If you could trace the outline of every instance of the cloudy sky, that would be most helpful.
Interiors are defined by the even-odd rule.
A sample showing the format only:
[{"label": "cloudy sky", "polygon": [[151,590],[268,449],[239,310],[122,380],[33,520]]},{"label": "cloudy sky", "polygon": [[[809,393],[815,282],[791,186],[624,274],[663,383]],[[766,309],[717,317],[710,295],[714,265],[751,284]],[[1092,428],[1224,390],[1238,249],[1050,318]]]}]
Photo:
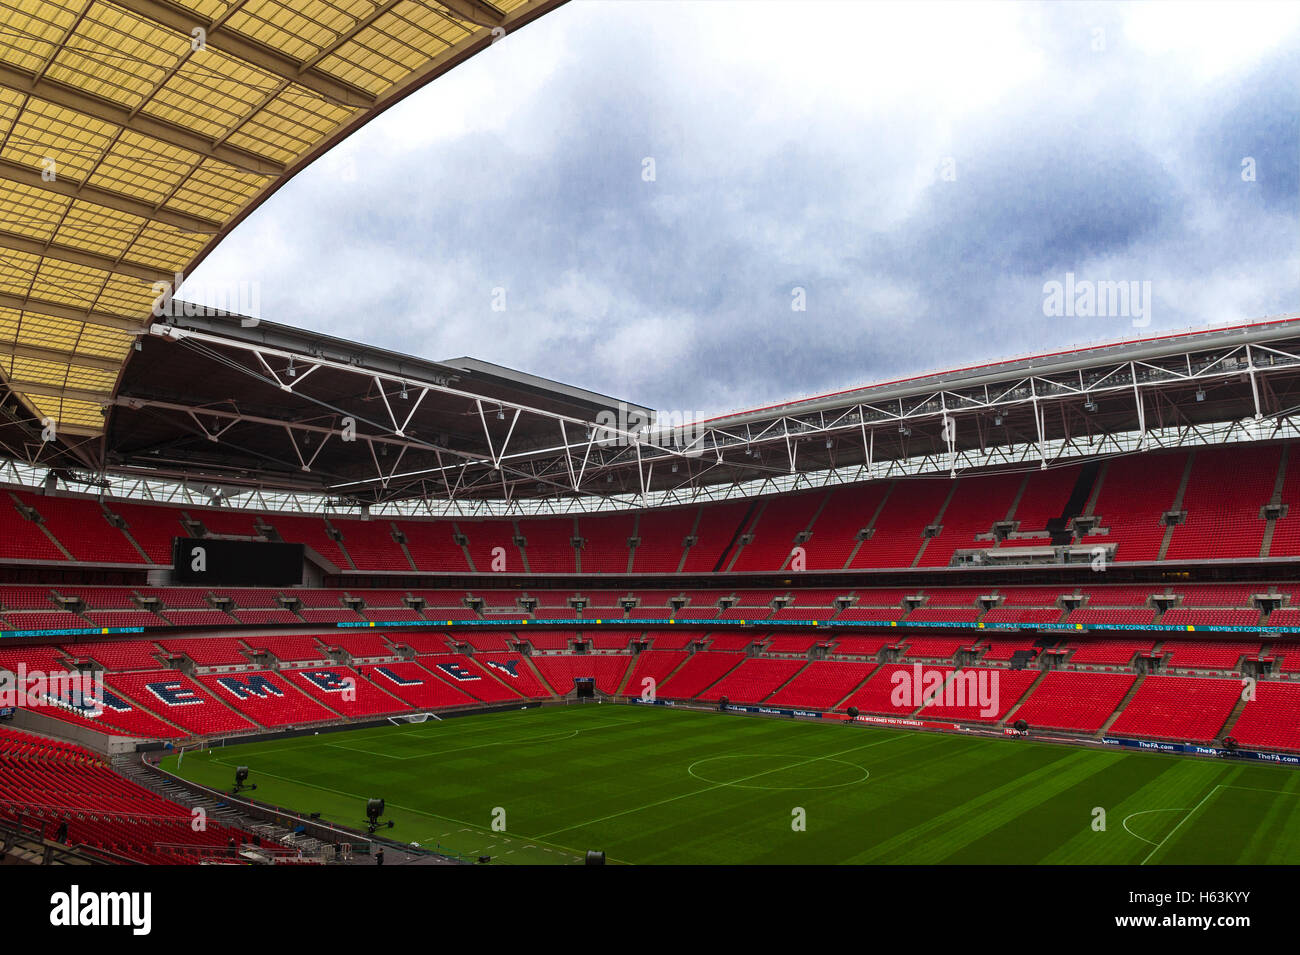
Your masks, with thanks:
[{"label": "cloudy sky", "polygon": [[[470,355],[666,410],[708,414],[932,370],[1090,342],[1300,311],[1300,4],[927,4],[576,0],[500,42],[381,116],[290,182],[225,240],[181,291],[188,298],[225,283],[259,282],[262,317],[436,359]],[[1151,283],[1145,315],[1044,315],[1045,284],[1078,280]]]}]

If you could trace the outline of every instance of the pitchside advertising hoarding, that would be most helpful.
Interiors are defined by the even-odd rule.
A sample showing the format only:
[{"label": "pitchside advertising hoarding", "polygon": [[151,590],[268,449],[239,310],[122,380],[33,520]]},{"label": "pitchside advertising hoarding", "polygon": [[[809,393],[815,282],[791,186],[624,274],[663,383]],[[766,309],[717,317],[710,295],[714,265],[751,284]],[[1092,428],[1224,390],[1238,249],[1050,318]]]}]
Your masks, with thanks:
[{"label": "pitchside advertising hoarding", "polygon": [[1102,741],[1103,745],[1167,753],[1231,758],[1262,761],[1290,765],[1300,765],[1300,755],[1237,749],[1232,750],[1189,743],[1180,743],[1113,737],[1103,737]]}]

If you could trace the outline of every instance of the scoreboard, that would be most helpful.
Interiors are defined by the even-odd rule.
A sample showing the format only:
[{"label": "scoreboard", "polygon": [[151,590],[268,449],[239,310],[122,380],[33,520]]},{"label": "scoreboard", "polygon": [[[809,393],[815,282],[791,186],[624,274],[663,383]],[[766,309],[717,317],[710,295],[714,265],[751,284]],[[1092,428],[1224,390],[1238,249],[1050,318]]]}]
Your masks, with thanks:
[{"label": "scoreboard", "polygon": [[289,586],[302,584],[305,549],[304,544],[221,540],[215,539],[173,538],[173,580],[180,584],[223,586]]}]

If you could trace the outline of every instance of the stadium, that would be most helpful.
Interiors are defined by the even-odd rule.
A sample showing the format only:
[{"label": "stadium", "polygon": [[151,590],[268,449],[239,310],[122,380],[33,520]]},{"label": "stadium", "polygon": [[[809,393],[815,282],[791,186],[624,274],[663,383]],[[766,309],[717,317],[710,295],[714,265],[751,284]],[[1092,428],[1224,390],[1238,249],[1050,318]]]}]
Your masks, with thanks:
[{"label": "stadium", "polygon": [[1300,859],[1300,315],[1158,334],[904,377],[698,420],[581,387],[471,357],[435,361],[176,297],[173,286],[288,179],[387,108],[560,4],[550,0],[398,0],[360,17],[331,2],[305,13],[271,0],[207,7],[149,0],[68,4],[15,0],[0,50],[0,604],[0,839],[8,862],[49,866],[335,866],[389,864],[1265,864]]}]

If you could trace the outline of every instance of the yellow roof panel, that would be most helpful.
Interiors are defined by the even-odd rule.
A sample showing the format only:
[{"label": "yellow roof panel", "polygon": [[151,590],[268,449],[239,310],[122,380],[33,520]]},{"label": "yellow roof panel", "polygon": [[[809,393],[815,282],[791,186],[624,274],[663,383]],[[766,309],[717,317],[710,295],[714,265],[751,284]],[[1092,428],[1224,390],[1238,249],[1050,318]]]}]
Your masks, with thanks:
[{"label": "yellow roof panel", "polygon": [[12,251],[0,249],[0,292],[23,297],[27,295],[40,264],[41,256],[21,251]]},{"label": "yellow roof panel", "polygon": [[494,26],[512,30],[562,4],[561,0],[34,0],[0,0],[0,359],[0,390],[12,383],[31,409],[90,435],[105,425],[97,395],[109,398],[122,363],[131,352],[130,329],[148,324],[159,277],[191,271],[249,211],[336,141],[400,98],[489,44]]},{"label": "yellow roof panel", "polygon": [[188,150],[171,146],[126,130],[116,141],[104,157],[88,181],[95,186],[155,205],[165,201],[181,184],[201,160],[200,156]]},{"label": "yellow roof panel", "polygon": [[318,0],[296,0],[292,5],[273,0],[241,4],[230,16],[227,22],[234,29],[297,60],[307,61],[316,57],[375,9],[376,5],[365,0],[341,3],[329,3]]},{"label": "yellow roof panel", "polygon": [[87,202],[73,202],[66,212],[53,240],[61,245],[81,248],[114,258],[122,256],[147,221],[141,217],[108,209]]},{"label": "yellow roof panel", "polygon": [[91,306],[96,311],[112,314],[138,317],[140,325],[144,325],[149,317],[152,304],[157,296],[152,285],[132,276],[114,275],[110,276],[99,295],[95,299]]},{"label": "yellow roof panel", "polygon": [[129,260],[160,268],[167,268],[177,261],[187,261],[195,255],[208,238],[200,234],[181,232],[166,225],[150,221],[135,238],[126,256]]},{"label": "yellow roof panel", "polygon": [[272,182],[272,178],[238,170],[218,160],[208,159],[190,175],[169,201],[168,205],[180,211],[209,218],[224,219],[232,215],[247,203],[249,199]]},{"label": "yellow roof panel", "polygon": [[31,287],[31,296],[39,300],[75,306],[97,295],[108,277],[108,272],[47,257],[43,259]]},{"label": "yellow roof panel", "polygon": [[148,21],[108,4],[93,3],[80,20],[72,37],[66,40],[45,72],[47,77],[134,109],[138,108],[154,88],[190,49],[190,43],[181,37],[151,29]]},{"label": "yellow roof panel", "polygon": [[85,177],[112,142],[118,130],[114,126],[61,106],[33,97],[28,99],[6,138],[2,155],[7,160],[59,178],[79,180]]},{"label": "yellow roof panel", "polygon": [[8,308],[0,308],[0,340],[7,341],[13,341],[18,333],[22,320],[23,314],[20,310]]},{"label": "yellow roof panel", "polygon": [[0,59],[25,70],[34,72],[57,52],[76,20],[81,5],[60,2],[29,3],[5,4],[0,21],[4,28],[0,32]]},{"label": "yellow roof panel", "polygon": [[48,241],[59,226],[61,220],[72,203],[70,199],[35,187],[0,180],[0,230],[13,234],[25,236],[42,241]]}]

